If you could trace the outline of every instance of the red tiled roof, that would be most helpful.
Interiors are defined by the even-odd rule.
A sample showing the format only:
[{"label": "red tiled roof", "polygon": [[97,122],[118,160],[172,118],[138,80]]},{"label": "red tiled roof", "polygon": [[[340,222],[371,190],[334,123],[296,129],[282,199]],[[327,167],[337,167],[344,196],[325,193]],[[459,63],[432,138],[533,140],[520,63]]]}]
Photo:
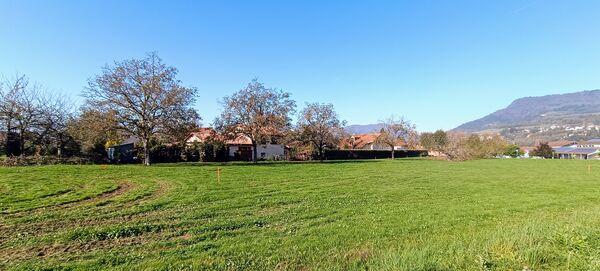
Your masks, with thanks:
[{"label": "red tiled roof", "polygon": [[215,130],[211,128],[205,127],[206,128],[201,128],[196,131],[191,133],[188,139],[188,141],[194,137],[201,141],[201,142],[211,138],[217,138],[219,137]]},{"label": "red tiled roof", "polygon": [[380,135],[380,133],[371,133],[369,134],[363,134],[353,135],[350,140],[351,145],[355,148],[359,149],[365,147],[366,145],[374,143],[376,140]]},{"label": "red tiled roof", "polygon": [[[353,135],[348,139],[345,140],[345,142],[342,142],[342,146],[346,145],[351,147],[352,148],[357,149],[361,149],[370,144],[373,144],[381,134],[382,133],[369,133],[367,134],[359,134]],[[402,146],[406,145],[403,141],[399,140],[396,144],[398,146]]]},{"label": "red tiled roof", "polygon": [[227,140],[224,142],[228,145],[252,145],[252,141],[251,138],[245,135],[239,134],[241,135],[239,135],[233,139],[229,140]]}]

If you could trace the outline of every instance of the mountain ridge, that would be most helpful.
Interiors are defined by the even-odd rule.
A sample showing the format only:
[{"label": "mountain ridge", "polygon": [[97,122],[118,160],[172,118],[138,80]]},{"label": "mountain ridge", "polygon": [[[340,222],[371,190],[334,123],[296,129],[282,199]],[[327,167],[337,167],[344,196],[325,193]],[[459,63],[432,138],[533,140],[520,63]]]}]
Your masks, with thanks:
[{"label": "mountain ridge", "polygon": [[559,94],[531,97],[525,97],[514,100],[510,105],[505,108],[496,111],[479,119],[465,123],[453,129],[454,131],[477,132],[489,129],[500,128],[504,125],[514,125],[531,123],[534,124],[539,120],[550,115],[571,115],[593,113],[600,113],[600,90],[588,90],[579,92],[563,94]]},{"label": "mountain ridge", "polygon": [[522,142],[532,137],[541,138],[545,137],[549,140],[585,137],[594,135],[600,125],[600,89],[561,94],[555,94],[542,96],[524,97],[515,100],[506,107],[478,119],[464,123],[453,129],[453,131],[469,132],[473,133],[491,131],[498,132],[507,138]]}]

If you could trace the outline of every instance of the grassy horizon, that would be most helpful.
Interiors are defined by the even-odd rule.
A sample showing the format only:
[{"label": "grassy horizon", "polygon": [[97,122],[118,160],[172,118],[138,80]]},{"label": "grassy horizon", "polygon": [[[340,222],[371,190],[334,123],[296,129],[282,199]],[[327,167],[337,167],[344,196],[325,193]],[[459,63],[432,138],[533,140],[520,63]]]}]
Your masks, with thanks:
[{"label": "grassy horizon", "polygon": [[[450,162],[421,159],[400,159],[317,163],[281,163],[214,165],[171,164],[148,167],[133,165],[111,166],[49,166],[0,168],[0,269],[16,270],[83,269],[129,270],[134,269],[167,270],[428,270],[522,270],[526,267],[532,270],[600,270],[600,161],[538,160],[485,160],[462,162]],[[216,167],[221,168],[222,178],[217,182]]]}]

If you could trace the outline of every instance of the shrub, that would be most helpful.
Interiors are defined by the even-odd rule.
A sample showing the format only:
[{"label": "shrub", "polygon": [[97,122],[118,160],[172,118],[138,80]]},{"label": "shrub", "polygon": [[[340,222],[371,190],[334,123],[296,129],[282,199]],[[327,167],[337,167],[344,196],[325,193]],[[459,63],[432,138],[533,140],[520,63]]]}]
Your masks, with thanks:
[{"label": "shrub", "polygon": [[520,148],[518,145],[512,144],[505,148],[505,150],[503,154],[506,156],[514,157],[515,158],[524,155],[524,153]]},{"label": "shrub", "polygon": [[493,158],[503,154],[505,151],[508,144],[503,138],[498,135],[484,135],[472,134],[470,135],[458,133],[449,134],[447,146],[441,151],[446,155],[448,159],[456,161],[462,161],[474,159],[484,159]]},{"label": "shrub", "polygon": [[[179,162],[183,161],[182,157],[183,151],[184,153],[184,148],[178,145],[172,145],[168,146],[164,145],[159,145],[152,148],[150,155],[153,163],[168,163]],[[138,151],[138,153],[143,153],[142,151]]]},{"label": "shrub", "polygon": [[553,157],[553,150],[546,141],[545,143],[541,143],[535,148],[530,152],[530,156],[535,157],[540,157],[548,159]]},{"label": "shrub", "polygon": [[223,162],[228,160],[227,149],[224,143],[220,141],[214,140],[210,140],[205,142],[199,143],[195,143],[192,145],[186,147],[184,151],[184,156],[186,161],[195,162]]},{"label": "shrub", "polygon": [[0,160],[0,165],[5,167],[10,166],[25,166],[46,165],[50,165],[65,164],[72,165],[89,164],[93,162],[88,159],[79,157],[68,157],[46,156],[27,156],[23,157],[19,156],[15,156],[11,157],[7,157]]}]

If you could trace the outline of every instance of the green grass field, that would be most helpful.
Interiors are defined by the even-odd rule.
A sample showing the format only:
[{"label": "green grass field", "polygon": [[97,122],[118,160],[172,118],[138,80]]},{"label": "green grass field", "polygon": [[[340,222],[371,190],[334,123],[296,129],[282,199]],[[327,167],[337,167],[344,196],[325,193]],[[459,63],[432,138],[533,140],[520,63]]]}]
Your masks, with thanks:
[{"label": "green grass field", "polygon": [[125,270],[365,270],[523,270],[526,266],[533,270],[600,270],[600,161],[530,160],[485,160],[456,163],[440,161],[402,160],[246,165],[242,164],[222,166],[221,180],[217,181],[215,165],[107,166],[57,166],[0,168],[0,270],[96,269]]}]

